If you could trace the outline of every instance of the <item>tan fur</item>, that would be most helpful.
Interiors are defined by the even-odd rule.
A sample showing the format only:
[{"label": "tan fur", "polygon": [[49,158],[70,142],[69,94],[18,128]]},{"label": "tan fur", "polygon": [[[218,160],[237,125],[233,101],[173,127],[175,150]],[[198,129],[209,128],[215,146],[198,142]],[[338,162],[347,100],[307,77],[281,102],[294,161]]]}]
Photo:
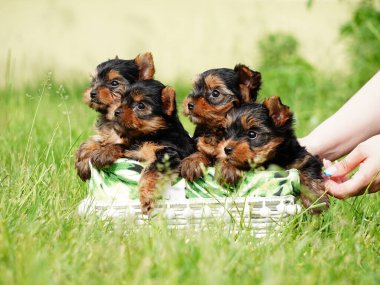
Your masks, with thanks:
[{"label": "tan fur", "polygon": [[88,105],[90,105],[91,101],[90,92],[91,92],[91,88],[87,88],[83,93],[82,98],[83,96],[83,101]]},{"label": "tan fur", "polygon": [[132,97],[134,102],[139,102],[143,101],[144,97],[145,96],[138,91],[139,90],[133,90],[135,91],[131,92],[130,96]]},{"label": "tan fur", "polygon": [[330,202],[327,194],[325,188],[323,179],[312,179],[306,171],[300,170],[300,178],[302,187],[301,190],[301,199],[304,206],[308,209],[318,198],[317,204],[324,203],[324,205],[322,206],[310,209],[313,214],[318,214],[329,208]]},{"label": "tan fur", "polygon": [[181,161],[181,176],[190,181],[192,181],[202,176],[202,169],[201,165],[205,166],[206,167],[210,166],[211,162],[204,153],[198,151],[192,154]]},{"label": "tan fur", "polygon": [[145,134],[151,133],[151,132],[166,128],[166,121],[161,117],[154,117],[147,121],[140,120],[142,121],[139,131]]},{"label": "tan fur", "polygon": [[240,87],[241,95],[242,93],[243,102],[247,103],[251,101],[252,99],[250,93],[252,90],[256,90],[260,87],[261,83],[261,75],[259,72],[255,72],[251,71],[248,67],[242,64],[237,64],[234,69],[238,74],[239,80],[241,83],[239,87]]},{"label": "tan fur", "polygon": [[146,142],[137,150],[127,150],[124,155],[128,158],[134,159],[140,161],[149,163],[153,163],[156,159],[156,152],[159,150],[163,148],[163,146],[150,142]]},{"label": "tan fur", "polygon": [[188,103],[192,102],[196,105],[190,114],[190,120],[194,123],[198,123],[196,124],[203,123],[209,125],[209,126],[222,127],[225,125],[225,119],[226,113],[230,111],[234,106],[234,102],[228,102],[227,104],[220,106],[215,106],[211,105],[207,102],[205,98],[201,97],[197,98],[189,98]]},{"label": "tan fur", "polygon": [[145,169],[140,179],[139,186],[139,193],[140,197],[141,209],[144,214],[148,214],[154,207],[156,188],[160,175],[158,171],[156,170]]},{"label": "tan fur", "polygon": [[226,160],[222,160],[217,164],[216,169],[216,178],[221,184],[226,183],[234,185],[239,181],[242,175],[242,172],[237,168]]},{"label": "tan fur", "polygon": [[190,112],[188,108],[188,105],[191,101],[189,97],[186,97],[183,102],[183,113],[185,116],[189,116],[190,114]]},{"label": "tan fur", "polygon": [[108,82],[109,81],[110,81],[118,79],[123,79],[122,75],[117,71],[115,70],[110,70],[107,75]]},{"label": "tan fur", "polygon": [[246,85],[242,84],[239,85],[239,86],[242,97],[242,99],[244,103],[248,103],[250,100],[250,94],[249,89]]},{"label": "tan fur", "polygon": [[301,159],[298,159],[293,163],[289,165],[289,168],[294,168],[299,169],[303,168],[306,163],[313,157],[309,154],[310,155],[304,155],[306,156]]},{"label": "tan fur", "polygon": [[214,75],[210,74],[212,75],[207,75],[204,80],[204,81],[208,88],[212,90],[212,89],[216,89],[216,88],[225,86],[225,84],[223,80],[216,75]]},{"label": "tan fur", "polygon": [[[261,165],[265,162],[271,159],[275,154],[275,148],[283,142],[283,138],[274,138],[265,145],[260,147],[258,147],[253,150],[249,146],[248,142],[242,141],[237,141],[229,140],[221,142],[217,149],[218,151],[218,158],[222,159],[226,159],[233,165],[240,168],[249,168],[249,164],[253,162],[253,163],[257,165]],[[233,152],[227,157],[224,152],[224,148],[228,146],[233,147]]]},{"label": "tan fur", "polygon": [[211,137],[200,137],[197,144],[197,149],[201,152],[202,152],[209,156],[215,157],[217,154],[217,147],[220,141],[218,137],[214,136],[209,136]]},{"label": "tan fur", "polygon": [[272,119],[274,122],[276,126],[282,126],[292,118],[292,114],[288,106],[283,105],[280,98],[276,96],[271,97],[264,100],[263,104],[269,111],[269,115]]},{"label": "tan fur", "polygon": [[174,88],[167,86],[162,91],[162,101],[165,112],[168,116],[171,116],[176,108],[175,98],[176,94]]},{"label": "tan fur", "polygon": [[[91,138],[82,144],[76,153],[76,157],[75,166],[76,167],[78,176],[84,181],[90,178],[91,174],[89,162],[91,162],[95,167],[100,168],[111,164],[118,159],[124,156],[124,152],[119,143],[121,143],[120,138],[117,137],[117,145],[115,140],[114,142],[115,137],[111,136],[105,138],[100,135],[89,137]],[[123,142],[127,143],[126,141]]]},{"label": "tan fur", "polygon": [[251,116],[243,115],[241,118],[241,123],[244,129],[247,130],[248,130],[254,126],[255,126],[256,122],[254,118]]},{"label": "tan fur", "polygon": [[151,53],[152,52],[145,52],[147,53],[139,54],[134,60],[139,69],[139,80],[148,80],[153,79],[155,72],[153,57]]},{"label": "tan fur", "polygon": [[213,90],[215,89],[219,90],[222,95],[233,94],[227,87],[222,79],[217,76],[218,75],[214,75],[210,74],[212,75],[207,75],[204,79],[204,81],[208,90]]},{"label": "tan fur", "polygon": [[137,117],[135,113],[131,108],[127,106],[123,106],[123,111],[120,117],[121,120],[128,130],[129,136],[136,136],[140,134],[147,134],[151,132],[166,128],[166,122],[164,118],[160,117],[154,117],[147,120],[141,119]]}]

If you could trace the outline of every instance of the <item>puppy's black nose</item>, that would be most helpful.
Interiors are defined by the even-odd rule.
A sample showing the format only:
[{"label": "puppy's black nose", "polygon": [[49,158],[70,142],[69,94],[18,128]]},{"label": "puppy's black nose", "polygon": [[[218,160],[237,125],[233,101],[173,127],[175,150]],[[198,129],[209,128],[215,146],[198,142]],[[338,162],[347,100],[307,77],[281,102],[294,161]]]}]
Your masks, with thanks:
[{"label": "puppy's black nose", "polygon": [[188,108],[189,110],[193,110],[195,106],[195,104],[193,103],[188,103]]},{"label": "puppy's black nose", "polygon": [[115,117],[119,117],[122,112],[121,109],[117,109],[116,111],[115,109],[114,115]]},{"label": "puppy's black nose", "polygon": [[96,97],[97,93],[95,90],[92,90],[90,93],[90,97],[93,99]]},{"label": "puppy's black nose", "polygon": [[232,153],[233,149],[232,147],[228,146],[229,147],[225,147],[224,150],[224,151],[226,155],[230,155]]}]

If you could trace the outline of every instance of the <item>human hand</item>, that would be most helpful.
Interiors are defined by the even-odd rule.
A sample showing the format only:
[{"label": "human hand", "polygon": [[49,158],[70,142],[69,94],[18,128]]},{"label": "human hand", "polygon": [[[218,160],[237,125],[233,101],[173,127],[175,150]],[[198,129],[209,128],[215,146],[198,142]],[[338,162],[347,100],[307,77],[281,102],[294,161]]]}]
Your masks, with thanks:
[{"label": "human hand", "polygon": [[[325,185],[329,194],[334,196],[337,198],[342,199],[363,194],[368,187],[368,193],[373,193],[380,190],[380,177],[379,173],[380,169],[380,135],[376,135],[361,143],[350,153],[342,160],[334,164],[327,160],[324,160],[324,166],[326,167],[325,174],[327,178]],[[347,175],[359,166],[358,171],[349,179]]]}]

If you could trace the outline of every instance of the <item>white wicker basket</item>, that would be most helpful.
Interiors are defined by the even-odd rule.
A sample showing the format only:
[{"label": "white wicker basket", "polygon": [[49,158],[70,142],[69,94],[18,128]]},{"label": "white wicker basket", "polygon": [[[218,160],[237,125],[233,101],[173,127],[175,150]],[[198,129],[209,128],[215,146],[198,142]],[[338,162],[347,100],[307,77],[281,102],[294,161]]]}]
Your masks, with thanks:
[{"label": "white wicker basket", "polygon": [[[234,197],[216,196],[227,192],[215,184],[209,172],[210,180],[192,184],[181,180],[172,185],[168,185],[162,199],[157,202],[153,211],[150,215],[143,215],[140,208],[140,201],[136,199],[137,184],[140,178],[137,168],[142,169],[142,164],[129,160],[120,160],[114,166],[116,170],[97,170],[92,167],[92,177],[89,184],[90,188],[89,196],[80,203],[78,210],[79,214],[85,216],[89,214],[95,214],[103,219],[114,218],[123,219],[139,224],[151,224],[157,221],[163,221],[171,228],[180,229],[192,227],[199,229],[207,228],[213,224],[221,224],[231,230],[249,229],[254,236],[261,237],[266,235],[268,231],[277,230],[287,222],[290,216],[297,214],[302,210],[295,202],[295,197],[291,195],[262,197],[254,196],[240,197],[239,193],[247,193],[254,187],[254,194],[261,195],[269,189],[273,192],[277,192],[277,187],[273,188],[272,186],[265,188],[257,178],[261,177],[269,185],[276,182],[272,172],[261,172],[250,177]],[[279,188],[287,186],[286,191],[289,191],[299,183],[299,177],[297,171],[289,171],[286,177],[276,178],[285,183],[278,183]],[[199,185],[205,185],[216,192],[207,192]],[[210,195],[207,197],[195,198],[200,195]],[[188,200],[186,196],[193,196]]]},{"label": "white wicker basket", "polygon": [[248,229],[257,237],[265,236],[270,231],[277,230],[288,221],[289,216],[295,215],[301,211],[300,205],[295,204],[294,196],[280,196],[278,197],[267,197],[225,198],[218,201],[213,198],[185,199],[186,200],[162,200],[158,202],[153,212],[149,215],[142,215],[140,208],[140,202],[135,200],[126,203],[103,201],[95,201],[90,198],[83,200],[78,208],[80,215],[93,214],[105,219],[114,218],[133,220],[137,225],[148,224],[164,218],[169,228],[181,229],[192,227],[198,229],[206,228],[215,223],[223,223],[228,229],[238,230],[243,228]]}]

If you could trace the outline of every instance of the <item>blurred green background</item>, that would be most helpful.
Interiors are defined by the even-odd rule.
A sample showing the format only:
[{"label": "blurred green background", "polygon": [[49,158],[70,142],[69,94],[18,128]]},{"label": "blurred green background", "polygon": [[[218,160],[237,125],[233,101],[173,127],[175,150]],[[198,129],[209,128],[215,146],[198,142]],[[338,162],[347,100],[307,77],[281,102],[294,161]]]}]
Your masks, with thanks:
[{"label": "blurred green background", "polygon": [[[94,133],[93,128],[97,115],[82,102],[82,92],[89,84],[89,75],[100,62],[118,55],[122,58],[133,58],[139,53],[149,50],[153,52],[157,71],[156,78],[176,87],[179,106],[191,88],[191,79],[197,73],[216,67],[232,67],[240,61],[263,73],[263,87],[259,99],[277,94],[295,113],[297,134],[302,137],[334,112],[360,88],[380,68],[380,1],[302,1],[227,0],[217,1],[98,1],[0,0],[0,279],[0,284],[264,284],[379,284],[380,196],[376,194],[342,201],[332,200],[331,209],[320,217],[299,216],[287,227],[285,234],[266,239],[264,243],[255,240],[248,234],[232,235],[220,228],[201,233],[194,231],[175,232],[162,227],[141,228],[130,225],[117,225],[98,219],[81,219],[77,214],[78,203],[87,195],[87,185],[79,180],[74,170],[74,153],[80,143]],[[194,128],[186,118],[180,117],[190,133]]]}]

